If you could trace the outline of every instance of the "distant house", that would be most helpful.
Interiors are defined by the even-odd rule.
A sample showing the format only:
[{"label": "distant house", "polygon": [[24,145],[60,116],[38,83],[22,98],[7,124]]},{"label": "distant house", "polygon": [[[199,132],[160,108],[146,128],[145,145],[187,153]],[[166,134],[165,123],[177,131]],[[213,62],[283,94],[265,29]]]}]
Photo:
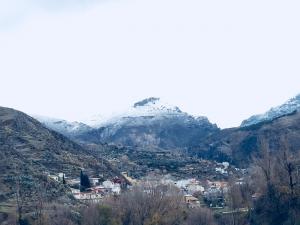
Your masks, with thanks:
[{"label": "distant house", "polygon": [[188,184],[186,187],[186,188],[188,192],[193,194],[195,193],[199,193],[203,194],[205,190],[204,187],[198,184],[195,184],[191,183],[192,184]]},{"label": "distant house", "polygon": [[96,187],[92,187],[86,190],[93,192],[94,193],[103,194],[103,195],[111,193],[111,189],[110,188],[106,188],[103,186],[94,186]]},{"label": "distant house", "polygon": [[57,182],[59,181],[59,177],[55,175],[48,175],[49,178]]},{"label": "distant house", "polygon": [[110,181],[104,181],[103,184],[104,188],[112,189],[110,190],[115,194],[120,194],[121,190],[121,185],[118,183],[114,183]]},{"label": "distant house", "polygon": [[96,203],[100,202],[103,197],[103,195],[99,193],[89,192],[75,192],[77,193],[73,193],[74,197],[78,200],[85,201],[89,202]]},{"label": "distant house", "polygon": [[198,180],[194,179],[188,179],[184,180],[179,180],[174,183],[175,185],[183,191],[188,194],[193,194],[197,192],[199,192],[203,193],[204,191],[204,187],[200,185],[200,182]]},{"label": "distant house", "polygon": [[220,181],[211,181],[207,180],[207,184],[209,188],[213,188],[222,189],[223,191],[227,191],[228,187],[228,182]]},{"label": "distant house", "polygon": [[71,188],[71,190],[72,194],[76,194],[80,193],[80,190],[78,189]]},{"label": "distant house", "polygon": [[198,200],[199,199],[191,195],[185,195],[184,198],[185,203],[186,203],[189,208],[196,208],[200,207],[200,201]]},{"label": "distant house", "polygon": [[63,180],[63,178],[67,178],[66,177],[64,173],[60,173],[58,174],[59,180]]},{"label": "distant house", "polygon": [[227,173],[226,169],[218,167],[214,169],[216,170],[215,171],[220,173],[223,174],[227,174],[228,172]]},{"label": "distant house", "polygon": [[90,182],[91,182],[92,186],[96,186],[100,184],[100,178],[89,178]]},{"label": "distant house", "polygon": [[62,179],[65,178],[66,178],[64,173],[58,173],[58,175],[50,175],[48,172],[48,177],[51,179],[56,181],[57,182],[64,180]]}]

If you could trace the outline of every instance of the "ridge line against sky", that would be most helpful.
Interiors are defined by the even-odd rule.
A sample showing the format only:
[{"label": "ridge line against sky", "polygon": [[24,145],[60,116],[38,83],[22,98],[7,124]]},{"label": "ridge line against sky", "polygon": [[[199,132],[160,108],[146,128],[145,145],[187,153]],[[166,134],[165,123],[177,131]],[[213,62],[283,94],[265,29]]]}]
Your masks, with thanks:
[{"label": "ridge line against sky", "polygon": [[257,1],[245,2],[234,0],[223,1],[179,0],[113,0],[69,1],[31,0],[24,4],[17,0],[6,2],[0,1],[0,77],[3,84],[0,90],[0,105],[15,108],[30,114],[36,114],[74,120],[96,114],[106,114],[119,111],[144,98],[155,96],[161,97],[184,111],[196,116],[206,116],[221,127],[238,126],[241,121],[254,114],[262,113],[273,107],[283,103],[300,92],[300,46],[299,15],[298,11],[300,3],[296,1]]}]

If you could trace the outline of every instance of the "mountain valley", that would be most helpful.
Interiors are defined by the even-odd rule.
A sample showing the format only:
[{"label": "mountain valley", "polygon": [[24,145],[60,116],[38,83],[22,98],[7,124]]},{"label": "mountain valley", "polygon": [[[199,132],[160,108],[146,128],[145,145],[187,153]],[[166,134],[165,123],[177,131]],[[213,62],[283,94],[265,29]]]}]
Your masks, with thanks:
[{"label": "mountain valley", "polygon": [[[198,192],[188,191],[187,187],[182,187],[182,191],[199,197],[204,205],[215,210],[221,208],[221,218],[224,214],[228,213],[230,208],[226,188],[233,184],[244,185],[254,172],[255,162],[263,153],[264,145],[268,146],[270,157],[279,157],[283,149],[287,149],[294,157],[300,154],[300,114],[298,105],[299,95],[281,106],[272,109],[263,116],[256,116],[244,121],[240,127],[225,129],[219,128],[205,117],[195,117],[183,112],[177,107],[163,102],[158,98],[149,98],[136,103],[127,111],[99,123],[94,120],[94,124],[87,125],[82,122],[72,122],[40,116],[31,117],[17,110],[0,107],[0,167],[3,172],[0,176],[0,222],[1,215],[6,216],[14,210],[17,196],[21,189],[26,193],[27,203],[32,202],[30,207],[24,207],[29,214],[36,204],[41,188],[45,201],[76,206],[118,195],[135,185],[150,180],[175,183],[190,182],[195,185],[197,190],[204,190],[200,196]],[[83,171],[96,184],[86,190],[81,190]],[[63,174],[62,180],[55,180],[58,174]],[[297,166],[299,161],[297,156],[293,162]],[[257,191],[254,185],[252,192],[253,196]],[[98,186],[101,179],[102,184]]]}]

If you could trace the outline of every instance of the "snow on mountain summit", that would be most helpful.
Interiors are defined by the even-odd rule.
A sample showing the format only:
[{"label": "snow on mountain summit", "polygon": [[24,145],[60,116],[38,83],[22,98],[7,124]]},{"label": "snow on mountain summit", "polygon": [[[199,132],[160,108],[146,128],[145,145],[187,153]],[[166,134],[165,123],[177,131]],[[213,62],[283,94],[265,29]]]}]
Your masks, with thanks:
[{"label": "snow on mountain summit", "polygon": [[136,114],[140,113],[141,117],[143,115],[153,114],[154,115],[158,113],[158,114],[165,113],[182,113],[182,111],[176,106],[174,106],[168,103],[163,101],[159,98],[157,98],[151,97],[138,102],[134,104],[130,111],[131,111],[131,113],[135,112]]},{"label": "snow on mountain summit", "polygon": [[141,109],[150,111],[155,112],[153,111],[168,112],[172,112],[181,113],[181,110],[176,106],[171,105],[166,102],[164,102],[159,98],[150,97],[150,98],[145,99],[136,103],[135,103],[133,107],[136,109]]},{"label": "snow on mountain summit", "polygon": [[119,122],[125,118],[131,118],[157,116],[173,116],[177,115],[184,114],[178,107],[170,104],[160,99],[161,98],[150,97],[135,103],[130,107],[126,109],[121,112],[112,114],[110,117],[106,116],[98,115],[92,116],[90,119],[82,121],[90,126],[95,128],[103,126],[110,124]]},{"label": "snow on mountain summit", "polygon": [[33,117],[43,124],[45,126],[60,133],[64,134],[68,134],[72,135],[73,134],[77,134],[82,132],[86,132],[86,131],[91,129],[92,128],[83,123],[75,121],[74,122],[70,122],[62,119],[53,118],[44,116],[37,115],[33,115]]},{"label": "snow on mountain summit", "polygon": [[259,115],[255,115],[246,120],[243,121],[241,125],[243,127],[252,125],[265,121],[270,121],[276,118],[293,113],[293,112],[298,111],[300,110],[300,94],[298,94],[298,95],[293,98],[292,98],[283,104],[279,106],[270,109],[270,110],[263,114]]},{"label": "snow on mountain summit", "polygon": [[138,102],[133,105],[133,108],[141,112],[145,112],[146,111],[154,113],[154,112],[158,112],[163,113],[161,112],[170,113],[182,113],[182,111],[176,106],[171,105],[168,103],[163,101],[159,98],[157,98],[151,97]]},{"label": "snow on mountain summit", "polygon": [[151,97],[146,99],[145,99],[134,104],[135,109],[137,107],[148,105],[151,104],[155,104],[155,103],[160,101],[160,98]]},{"label": "snow on mountain summit", "polygon": [[105,122],[100,118],[98,126],[93,126],[94,130],[93,131],[84,133],[78,137],[82,142],[103,143],[108,143],[119,144],[125,146],[136,146],[148,148],[149,146],[167,149],[179,148],[197,144],[199,140],[214,132],[218,131],[220,129],[214,124],[210,123],[206,117],[195,117],[187,113],[183,112],[176,106],[170,104],[158,98],[151,97],[137,102],[122,113],[115,114],[107,120]]},{"label": "snow on mountain summit", "polygon": [[113,114],[109,116],[96,115],[80,122],[69,122],[65,120],[34,116],[47,127],[72,138],[77,138],[84,142],[91,141],[94,143],[112,143],[126,145],[147,145],[175,147],[188,145],[188,143],[193,143],[200,138],[219,129],[215,124],[210,123],[207,117],[195,117],[187,113],[183,112],[176,106],[170,104],[158,98],[151,97],[137,102],[122,112]]}]

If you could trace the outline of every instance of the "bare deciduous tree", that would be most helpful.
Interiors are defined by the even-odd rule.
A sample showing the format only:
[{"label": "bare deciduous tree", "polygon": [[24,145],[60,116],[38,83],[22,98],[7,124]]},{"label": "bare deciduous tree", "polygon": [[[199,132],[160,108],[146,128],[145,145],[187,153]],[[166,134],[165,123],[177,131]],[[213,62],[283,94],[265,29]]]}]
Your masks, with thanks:
[{"label": "bare deciduous tree", "polygon": [[186,225],[216,225],[216,223],[213,215],[211,211],[212,210],[210,210],[206,208],[201,208],[197,209],[192,209],[190,210],[186,221]]},{"label": "bare deciduous tree", "polygon": [[182,197],[179,193],[179,190],[175,187],[163,185],[152,185],[145,184],[137,187],[134,187],[132,191],[125,193],[117,199],[109,202],[108,204],[112,205],[115,214],[119,216],[123,225],[172,225],[181,224],[183,218],[182,201]]}]

